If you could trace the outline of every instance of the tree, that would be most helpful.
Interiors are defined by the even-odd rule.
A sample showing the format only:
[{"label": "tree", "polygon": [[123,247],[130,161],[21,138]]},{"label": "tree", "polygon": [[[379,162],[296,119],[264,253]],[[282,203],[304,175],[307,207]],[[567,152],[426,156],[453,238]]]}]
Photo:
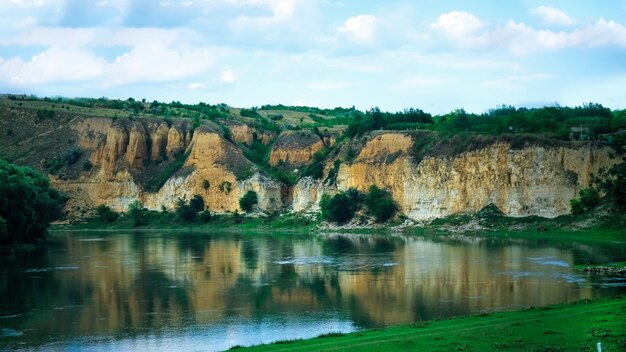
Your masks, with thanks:
[{"label": "tree", "polygon": [[332,196],[324,194],[320,202],[321,214],[322,218],[326,220],[340,224],[346,223],[352,219],[357,211],[360,207],[363,200],[361,194],[356,189],[352,188],[345,192],[340,192]]},{"label": "tree", "polygon": [[254,206],[258,204],[258,197],[256,192],[252,190],[250,190],[245,193],[243,197],[239,200],[240,208],[246,212],[249,212],[253,210]]},{"label": "tree", "polygon": [[117,220],[118,216],[118,213],[114,212],[111,208],[103,204],[96,208],[96,212],[100,220],[101,221],[107,223],[111,223]]},{"label": "tree", "polygon": [[388,191],[381,189],[374,185],[373,184],[370,188],[365,200],[365,204],[370,214],[375,218],[376,222],[383,223],[395,215],[398,208],[390,193]]},{"label": "tree", "polygon": [[205,206],[204,200],[203,200],[202,196],[196,194],[193,197],[189,202],[189,206],[196,212],[199,212],[204,210]]},{"label": "tree", "polygon": [[194,221],[196,217],[197,213],[191,205],[187,204],[186,200],[182,198],[178,198],[175,205],[175,209],[176,215],[179,221],[188,223]]},{"label": "tree", "polygon": [[133,221],[133,226],[136,227],[142,225],[143,221],[144,210],[144,206],[143,203],[138,200],[135,200],[134,202],[130,204],[128,210],[128,214],[129,218]]},{"label": "tree", "polygon": [[64,203],[66,199],[62,193],[50,187],[47,177],[29,167],[21,167],[0,159],[0,245],[15,242],[32,242],[44,238],[49,224],[61,216]]}]

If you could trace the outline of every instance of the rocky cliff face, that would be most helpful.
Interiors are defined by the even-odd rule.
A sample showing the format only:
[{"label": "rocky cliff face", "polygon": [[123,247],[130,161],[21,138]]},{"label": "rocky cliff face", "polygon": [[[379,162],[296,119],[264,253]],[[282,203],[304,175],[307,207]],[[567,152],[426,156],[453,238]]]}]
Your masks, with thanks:
[{"label": "rocky cliff face", "polygon": [[[70,126],[76,136],[76,142],[95,167],[76,178],[62,180],[51,175],[54,185],[68,193],[74,210],[105,204],[123,212],[134,200],[140,200],[150,209],[173,208],[177,198],[190,198],[197,194],[202,196],[208,208],[216,212],[237,211],[239,200],[248,189],[258,193],[260,209],[270,211],[288,207],[297,212],[318,211],[321,195],[354,187],[365,192],[372,184],[388,189],[398,204],[402,213],[414,220],[430,219],[462,212],[475,212],[492,203],[509,216],[536,216],[552,217],[569,213],[571,199],[590,183],[591,174],[618,161],[610,157],[610,149],[599,145],[575,142],[546,145],[538,143],[521,146],[504,141],[490,143],[456,155],[435,154],[418,160],[412,155],[416,134],[393,132],[376,132],[355,145],[362,145],[354,161],[341,163],[335,183],[329,184],[306,177],[290,188],[268,177],[243,155],[241,148],[224,138],[221,127],[208,123],[193,130],[190,120],[176,119],[168,123],[161,119],[134,119],[83,118],[74,120]],[[271,165],[285,164],[298,166],[309,163],[316,152],[334,141],[324,141],[315,133],[304,131],[286,131],[273,143],[269,159]],[[243,144],[252,143],[256,131],[240,122],[228,124],[234,141]],[[146,185],[178,160],[181,166],[157,189],[150,191]],[[325,174],[333,167],[329,160]]]},{"label": "rocky cliff face", "polygon": [[305,164],[312,160],[314,154],[324,147],[324,143],[319,136],[309,131],[284,131],[279,135],[270,152],[270,165],[277,165],[282,162],[286,164],[297,165]]},{"label": "rocky cliff face", "polygon": [[[416,163],[410,152],[413,142],[409,134],[397,133],[385,133],[370,138],[353,163],[340,166],[337,178],[337,190],[344,190],[353,187],[365,192],[372,185],[388,189],[398,204],[402,213],[415,220],[431,219],[463,212],[476,212],[492,202],[508,216],[526,216],[533,215],[552,217],[569,213],[570,207],[569,202],[583,188],[589,185],[591,176],[602,167],[612,165],[616,160],[610,157],[610,149],[587,143],[572,143],[567,146],[553,147],[531,146],[515,150],[507,143],[497,143],[475,151],[468,152],[452,157],[428,157]],[[305,179],[299,182],[294,191],[293,211],[314,210],[322,192],[333,191],[317,182]]]},{"label": "rocky cliff face", "polygon": [[[88,207],[105,204],[118,211],[125,211],[134,200],[141,200],[149,209],[173,208],[178,197],[189,199],[197,194],[202,196],[207,207],[213,211],[222,212],[239,210],[239,200],[247,190],[255,190],[259,196],[259,207],[264,210],[273,210],[282,208],[281,185],[256,171],[256,167],[244,157],[240,149],[226,140],[210,126],[200,126],[192,132],[188,121],[180,120],[171,126],[159,119],[145,119],[138,121],[120,120],[115,122],[105,118],[83,119],[74,125],[78,138],[78,145],[88,153],[95,168],[77,179],[67,180],[53,178],[54,185],[69,194],[75,207]],[[165,162],[168,157],[172,159],[183,157],[188,155],[182,168],[171,176],[157,192],[148,192],[138,181],[142,173],[163,172],[156,163]],[[244,175],[246,179],[238,179],[238,175]]]}]

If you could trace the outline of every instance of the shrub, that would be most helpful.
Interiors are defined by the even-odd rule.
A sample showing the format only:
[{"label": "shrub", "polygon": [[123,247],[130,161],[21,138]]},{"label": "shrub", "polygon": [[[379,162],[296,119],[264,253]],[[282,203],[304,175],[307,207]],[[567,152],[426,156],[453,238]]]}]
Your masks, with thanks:
[{"label": "shrub", "polygon": [[47,177],[31,168],[18,166],[0,159],[0,219],[0,242],[4,243],[13,242],[30,242],[44,238],[49,224],[61,216],[63,205],[66,199],[64,195],[55,189],[51,188]]},{"label": "shrub", "polygon": [[138,200],[135,200],[134,202],[129,205],[128,211],[128,215],[131,220],[132,220],[133,224],[134,228],[143,224],[144,213],[145,209],[143,203]]},{"label": "shrub", "polygon": [[210,188],[210,184],[208,180],[206,180],[206,179],[202,181],[202,185],[203,189],[208,190]]},{"label": "shrub", "polygon": [[322,218],[326,220],[340,224],[346,223],[352,219],[363,201],[362,196],[356,189],[352,188],[345,192],[340,192],[332,196],[324,194],[320,202],[321,214]]},{"label": "shrub", "polygon": [[197,213],[191,205],[187,204],[186,200],[182,198],[178,198],[175,205],[175,212],[177,217],[179,221],[187,223],[192,222],[195,220]]},{"label": "shrub", "polygon": [[365,200],[365,204],[370,214],[375,218],[376,222],[382,223],[394,216],[398,209],[397,205],[388,191],[381,189],[374,185],[373,184],[370,188]]},{"label": "shrub", "polygon": [[109,207],[103,204],[104,205],[100,205],[96,208],[96,212],[100,221],[107,223],[111,223],[116,221],[119,215],[119,214],[115,212]]},{"label": "shrub", "polygon": [[79,160],[83,153],[83,152],[80,148],[76,147],[71,147],[64,152],[63,156],[63,160],[64,164],[69,166],[74,164],[75,163]]},{"label": "shrub", "polygon": [[198,212],[203,211],[205,207],[205,204],[203,198],[199,195],[196,194],[189,202],[189,205],[193,211]]},{"label": "shrub", "polygon": [[211,221],[212,217],[212,215],[209,211],[205,210],[198,215],[199,220],[203,223],[207,223]]},{"label": "shrub", "polygon": [[248,212],[252,211],[254,207],[254,206],[258,204],[258,197],[256,192],[252,190],[248,190],[244,195],[239,201],[240,206],[243,211]]},{"label": "shrub", "polygon": [[84,171],[88,171],[92,169],[93,165],[89,160],[85,160],[82,164],[82,167]]}]

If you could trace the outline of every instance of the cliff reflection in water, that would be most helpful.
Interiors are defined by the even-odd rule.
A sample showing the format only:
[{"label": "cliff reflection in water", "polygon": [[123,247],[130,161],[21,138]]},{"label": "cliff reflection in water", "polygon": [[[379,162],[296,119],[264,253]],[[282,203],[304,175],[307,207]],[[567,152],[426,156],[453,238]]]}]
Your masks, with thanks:
[{"label": "cliff reflection in water", "polygon": [[571,267],[575,260],[589,260],[590,256],[625,256],[611,248],[559,247],[534,247],[527,244],[463,238],[443,241],[419,237],[356,235],[287,236],[199,234],[158,234],[144,233],[109,235],[86,233],[54,236],[52,245],[41,258],[33,257],[5,263],[0,282],[0,316],[18,316],[0,323],[18,331],[30,329],[41,333],[40,339],[56,335],[102,336],[158,333],[174,328],[227,325],[232,320],[255,322],[270,319],[300,319],[311,312],[323,312],[353,322],[358,327],[376,327],[495,309],[505,309],[570,301],[618,292],[621,288],[604,288],[592,278],[574,272]]}]

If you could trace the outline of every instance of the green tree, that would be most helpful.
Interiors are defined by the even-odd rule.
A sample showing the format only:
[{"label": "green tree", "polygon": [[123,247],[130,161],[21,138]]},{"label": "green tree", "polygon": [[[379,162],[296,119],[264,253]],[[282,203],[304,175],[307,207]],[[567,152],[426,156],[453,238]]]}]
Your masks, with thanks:
[{"label": "green tree", "polygon": [[49,224],[61,216],[64,203],[66,199],[64,195],[51,187],[46,176],[28,167],[22,167],[0,160],[0,220],[0,244],[15,242],[31,242],[44,238]]},{"label": "green tree", "polygon": [[374,185],[372,185],[367,194],[365,200],[365,204],[369,213],[375,218],[376,222],[383,223],[395,215],[398,209],[397,205],[388,191],[381,189]]},{"label": "green tree", "polygon": [[129,205],[128,211],[128,215],[131,220],[132,220],[133,224],[134,228],[143,224],[144,212],[144,207],[143,203],[138,200],[135,200],[134,202]]},{"label": "green tree", "polygon": [[322,218],[326,220],[340,224],[346,223],[352,219],[357,211],[360,207],[363,200],[361,194],[356,189],[352,188],[345,192],[340,192],[332,196],[327,194],[323,194],[320,204]]},{"label": "green tree", "polygon": [[193,197],[189,202],[189,206],[196,212],[199,212],[204,210],[205,206],[204,200],[203,200],[202,196],[196,194]]},{"label": "green tree", "polygon": [[248,190],[244,195],[239,201],[239,202],[241,209],[245,211],[245,212],[249,212],[253,210],[254,206],[258,204],[258,197],[256,192],[252,190]]},{"label": "green tree", "polygon": [[100,205],[96,208],[96,212],[100,221],[107,223],[111,223],[116,221],[119,215],[119,214],[115,212],[109,207],[103,204],[101,205]]},{"label": "green tree", "polygon": [[192,206],[187,203],[185,199],[181,198],[178,198],[175,205],[175,212],[177,217],[181,222],[188,223],[192,222],[195,220],[197,213]]}]

